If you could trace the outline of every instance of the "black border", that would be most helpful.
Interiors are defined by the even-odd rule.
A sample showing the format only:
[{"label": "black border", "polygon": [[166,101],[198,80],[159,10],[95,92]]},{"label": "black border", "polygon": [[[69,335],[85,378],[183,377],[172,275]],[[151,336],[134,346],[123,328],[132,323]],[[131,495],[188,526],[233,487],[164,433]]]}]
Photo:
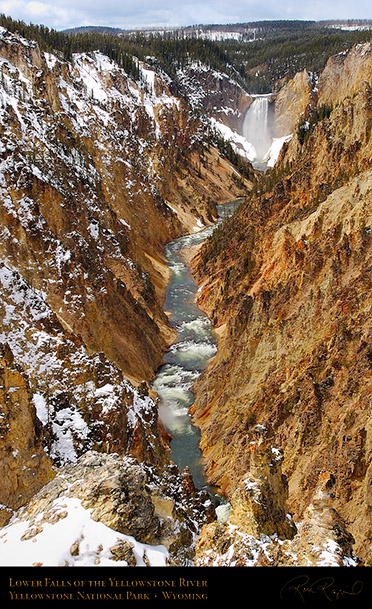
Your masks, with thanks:
[{"label": "black border", "polygon": [[110,602],[167,601],[227,603],[238,601],[239,606],[262,606],[266,608],[268,603],[272,603],[272,609],[277,607],[336,606],[348,606],[360,609],[371,604],[372,574],[369,567],[157,567],[24,567],[0,567],[1,587],[1,598],[5,601],[30,601],[67,602],[81,601]]}]

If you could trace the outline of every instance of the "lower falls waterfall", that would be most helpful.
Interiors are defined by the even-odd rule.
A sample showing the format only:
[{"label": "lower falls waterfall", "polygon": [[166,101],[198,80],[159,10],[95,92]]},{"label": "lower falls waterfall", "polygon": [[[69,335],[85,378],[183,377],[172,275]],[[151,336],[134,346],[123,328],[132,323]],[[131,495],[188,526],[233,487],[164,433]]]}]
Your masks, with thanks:
[{"label": "lower falls waterfall", "polygon": [[243,123],[242,134],[253,146],[255,151],[256,157],[252,164],[257,169],[266,169],[266,156],[271,146],[273,141],[270,116],[270,95],[257,95],[254,99],[247,111]]}]

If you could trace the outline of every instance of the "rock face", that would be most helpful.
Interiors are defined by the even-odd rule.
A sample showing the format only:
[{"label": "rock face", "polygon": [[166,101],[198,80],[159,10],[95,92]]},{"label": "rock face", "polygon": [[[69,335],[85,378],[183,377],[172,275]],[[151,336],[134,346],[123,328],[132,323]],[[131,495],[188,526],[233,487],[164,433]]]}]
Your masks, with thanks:
[{"label": "rock face", "polygon": [[296,526],[287,510],[287,481],[280,468],[281,453],[271,445],[272,437],[267,429],[260,425],[254,428],[255,441],[251,443],[251,462],[249,472],[232,496],[230,513],[227,518],[204,526],[197,542],[195,562],[197,566],[357,566],[358,562],[353,552],[354,539],[347,530],[343,521],[333,506],[335,480],[333,475],[325,472],[320,475],[313,498],[305,513],[303,520]]},{"label": "rock face", "polygon": [[8,348],[4,348],[0,358],[0,392],[1,414],[0,458],[2,466],[2,477],[0,491],[0,526],[7,522],[11,516],[13,511],[16,510],[35,494],[50,478],[53,474],[51,461],[44,451],[42,425],[36,415],[36,411],[27,379],[15,366],[13,355]]},{"label": "rock face", "polygon": [[[214,508],[205,492],[197,492],[171,465],[161,479],[156,476],[153,470],[131,458],[92,452],[87,452],[72,465],[64,467],[55,478],[33,497],[29,504],[19,511],[15,520],[0,532],[0,561],[2,565],[35,565],[72,566],[80,564],[110,566],[177,565],[192,564],[194,550],[194,539],[203,524],[214,518]],[[52,552],[48,549],[52,535],[55,547]],[[45,543],[47,534],[49,543]]]},{"label": "rock face", "polygon": [[300,117],[305,111],[309,104],[316,104],[317,98],[311,76],[305,69],[303,72],[299,72],[295,77],[286,83],[276,96],[275,101],[275,108],[274,129],[275,137],[282,137],[293,133],[297,126],[298,121]]},{"label": "rock face", "polygon": [[[210,482],[221,486],[230,500],[246,476],[250,455],[250,447],[247,435],[256,423],[272,428],[276,446],[283,454],[283,471],[288,481],[288,506],[295,522],[300,522],[312,499],[321,471],[334,473],[334,507],[344,520],[355,540],[355,553],[367,563],[370,559],[371,527],[369,515],[371,507],[371,428],[370,407],[371,377],[369,356],[370,344],[370,303],[369,279],[371,263],[370,235],[370,205],[372,144],[370,131],[372,111],[371,85],[356,78],[368,63],[367,48],[350,51],[350,62],[362,62],[352,82],[348,56],[331,61],[319,79],[319,101],[315,112],[305,117],[309,129],[304,139],[296,132],[275,169],[267,174],[235,216],[216,232],[194,260],[195,272],[200,284],[199,302],[212,320],[220,337],[217,354],[206,373],[197,384],[193,419],[203,432],[201,444]],[[335,63],[340,79],[350,77],[345,96],[337,103],[339,87],[331,94],[331,68]],[[326,75],[330,93],[325,98],[325,83]]]},{"label": "rock face", "polygon": [[348,52],[339,54],[329,59],[325,68],[319,77],[318,88],[319,102],[323,104],[330,104],[335,105],[348,97],[350,98],[357,93],[361,86],[365,83],[371,83],[372,77],[372,46],[370,42],[362,44],[358,44]]}]

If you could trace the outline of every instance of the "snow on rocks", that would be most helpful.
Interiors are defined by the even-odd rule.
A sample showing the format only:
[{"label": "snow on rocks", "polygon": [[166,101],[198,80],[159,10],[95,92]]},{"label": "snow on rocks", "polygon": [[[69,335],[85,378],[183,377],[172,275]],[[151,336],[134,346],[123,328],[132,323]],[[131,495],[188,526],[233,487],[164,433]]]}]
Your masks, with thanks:
[{"label": "snow on rocks", "polygon": [[65,467],[20,510],[8,525],[0,531],[0,566],[160,566],[190,564],[194,546],[194,538],[205,520],[206,512],[203,508],[204,494],[195,492],[184,483],[182,475],[172,473],[171,468],[166,472],[166,483],[162,482],[149,468],[132,458],[89,451],[71,465]]},{"label": "snow on rocks", "polygon": [[[145,430],[142,436],[147,438],[148,449],[156,451],[156,405],[150,397],[140,395],[112,364],[103,362],[100,355],[90,355],[83,344],[79,344],[76,339],[68,335],[56,316],[46,303],[45,296],[42,292],[30,287],[20,275],[4,264],[0,268],[0,288],[2,296],[2,330],[0,334],[0,343],[8,345],[17,362],[27,373],[34,396],[33,400],[39,419],[45,427],[49,454],[54,461],[62,465],[73,461],[85,450],[93,446],[115,446],[120,450],[126,450],[125,445],[129,438],[139,427]],[[122,418],[124,414],[127,419],[127,428],[120,441],[114,420]],[[110,378],[110,382],[104,382],[104,378]]]},{"label": "snow on rocks", "polygon": [[[256,480],[255,484],[245,482],[245,487],[248,493],[244,499],[242,492],[231,499],[232,506],[227,518],[204,527],[197,543],[195,565],[200,566],[283,566],[354,567],[360,564],[352,549],[354,541],[338,513],[332,508],[332,491],[335,481],[334,476],[325,471],[321,473],[312,502],[306,512],[302,521],[294,525],[289,514],[285,515],[290,526],[284,536],[282,528],[278,527],[280,520],[275,522],[276,511],[273,507],[273,498],[268,491],[267,478],[261,470],[261,478]],[[254,508],[253,519],[246,516],[252,513],[252,501],[261,507],[260,511]],[[256,501],[259,492],[259,502]]]},{"label": "snow on rocks", "polygon": [[[47,522],[43,524],[42,530],[34,535],[30,531],[30,521],[15,521],[1,533],[0,547],[5,551],[0,551],[0,566],[6,566],[98,566],[146,566],[146,562],[152,566],[164,566],[167,558],[167,552],[164,546],[152,546],[138,542],[133,537],[121,534],[99,522],[92,520],[89,510],[85,509],[78,498],[62,497],[51,506],[56,519],[55,523]],[[53,545],[49,542],[53,535]]]},{"label": "snow on rocks", "polygon": [[269,168],[274,167],[279,157],[281,151],[285,143],[290,142],[294,134],[292,134],[279,138],[274,138],[272,143],[264,158],[264,160]]},{"label": "snow on rocks", "polygon": [[[5,566],[129,566],[164,566],[168,558],[168,549],[161,543],[153,543],[161,528],[161,522],[155,513],[155,509],[145,485],[146,475],[131,459],[123,460],[115,456],[87,453],[83,458],[46,486],[31,500],[29,508],[23,508],[8,526],[0,532],[0,565]],[[105,496],[110,489],[110,500]]]}]

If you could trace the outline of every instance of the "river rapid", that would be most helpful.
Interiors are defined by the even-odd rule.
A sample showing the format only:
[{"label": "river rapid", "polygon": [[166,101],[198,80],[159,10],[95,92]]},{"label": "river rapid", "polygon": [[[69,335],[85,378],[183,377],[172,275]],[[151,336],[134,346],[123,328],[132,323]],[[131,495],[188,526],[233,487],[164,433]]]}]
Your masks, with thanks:
[{"label": "river rapid", "polygon": [[193,476],[195,487],[208,490],[217,503],[219,498],[206,486],[202,455],[199,447],[200,431],[192,425],[189,410],[194,400],[193,385],[217,350],[217,339],[209,320],[196,303],[197,288],[181,250],[201,243],[214,231],[217,225],[234,212],[241,200],[239,200],[218,206],[219,219],[216,224],[208,227],[203,230],[177,239],[166,246],[166,257],[172,274],[167,289],[164,307],[167,312],[171,323],[177,332],[177,339],[163,358],[163,363],[153,382],[152,387],[159,397],[159,416],[165,429],[171,436],[171,458],[181,471],[188,466]]}]

